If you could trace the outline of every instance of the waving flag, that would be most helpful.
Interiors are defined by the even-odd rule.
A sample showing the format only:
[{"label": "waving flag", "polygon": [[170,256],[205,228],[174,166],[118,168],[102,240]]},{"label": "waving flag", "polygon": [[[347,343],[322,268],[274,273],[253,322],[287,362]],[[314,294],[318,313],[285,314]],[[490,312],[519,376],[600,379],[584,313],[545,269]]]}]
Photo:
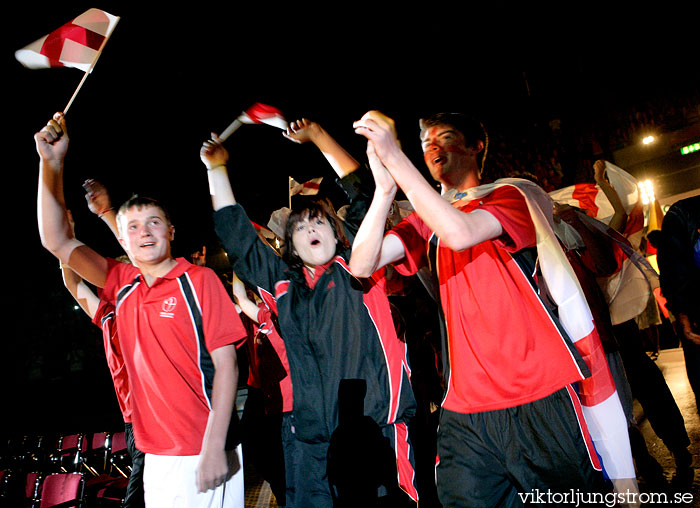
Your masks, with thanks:
[{"label": "waving flag", "polygon": [[287,129],[288,125],[281,111],[274,107],[260,103],[256,103],[240,115],[239,119],[242,123],[251,124],[265,124],[283,129]]},{"label": "waving flag", "polygon": [[299,183],[289,176],[289,195],[292,196],[297,194],[306,195],[313,195],[318,194],[323,177],[316,178],[303,183]]},{"label": "waving flag", "polygon": [[120,18],[98,9],[92,8],[56,30],[25,47],[15,52],[16,59],[26,67],[32,69],[60,67],[70,67],[77,68],[87,73],[91,72],[107,41]]},{"label": "waving flag", "polygon": [[276,127],[286,131],[288,124],[280,110],[274,107],[260,103],[256,103],[239,115],[225,130],[220,137],[221,140],[225,140],[243,124],[264,124]]},{"label": "waving flag", "polygon": [[[614,209],[602,190],[595,184],[583,183],[556,190],[549,193],[554,201],[584,209],[589,215],[607,224],[614,214]],[[611,185],[619,196],[628,215],[628,222],[633,230],[629,226],[625,232],[627,237],[643,228],[643,214],[642,203],[637,179],[622,169],[606,161],[606,173]]]},{"label": "waving flag", "polygon": [[[658,284],[658,275],[643,271],[619,250],[617,252],[621,262],[619,271],[605,281],[604,290],[609,307],[612,323],[616,325],[634,318],[644,311],[652,291]],[[606,161],[606,170],[608,179],[620,198],[628,216],[624,231],[620,231],[635,250],[639,250],[644,231],[644,212],[638,180],[622,169]],[[599,187],[593,184],[579,184],[550,192],[550,197],[557,202],[581,208],[589,215],[607,224],[615,213],[612,205]]]}]

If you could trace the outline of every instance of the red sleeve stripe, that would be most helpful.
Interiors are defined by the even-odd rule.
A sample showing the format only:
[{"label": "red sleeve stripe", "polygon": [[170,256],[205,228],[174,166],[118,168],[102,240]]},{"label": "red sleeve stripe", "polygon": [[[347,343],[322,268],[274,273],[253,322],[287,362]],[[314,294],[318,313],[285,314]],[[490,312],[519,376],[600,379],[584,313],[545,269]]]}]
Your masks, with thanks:
[{"label": "red sleeve stripe", "polygon": [[399,485],[413,501],[418,501],[418,494],[415,482],[415,470],[411,461],[411,446],[408,439],[408,430],[405,423],[394,423],[395,437],[395,446],[397,469],[398,481]]}]

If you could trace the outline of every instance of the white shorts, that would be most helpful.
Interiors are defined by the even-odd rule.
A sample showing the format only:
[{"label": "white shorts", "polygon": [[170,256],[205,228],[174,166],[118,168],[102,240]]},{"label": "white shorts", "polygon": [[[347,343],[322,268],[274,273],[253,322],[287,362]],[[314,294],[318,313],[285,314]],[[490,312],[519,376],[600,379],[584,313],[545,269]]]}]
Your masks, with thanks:
[{"label": "white shorts", "polygon": [[223,484],[215,489],[202,493],[197,493],[196,482],[196,471],[200,458],[199,456],[167,456],[146,454],[143,473],[145,503],[147,508],[244,508],[244,479],[242,455],[242,448],[239,444],[235,451],[230,452],[230,463],[236,464],[236,456],[238,468],[233,476]]}]

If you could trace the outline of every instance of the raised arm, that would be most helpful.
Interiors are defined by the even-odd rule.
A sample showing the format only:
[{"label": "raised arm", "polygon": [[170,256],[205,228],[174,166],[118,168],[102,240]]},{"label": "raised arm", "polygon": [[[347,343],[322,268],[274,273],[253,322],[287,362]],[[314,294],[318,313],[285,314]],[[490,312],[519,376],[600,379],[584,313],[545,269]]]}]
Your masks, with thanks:
[{"label": "raised arm", "polygon": [[594,178],[596,182],[610,202],[614,210],[614,214],[608,225],[617,231],[622,233],[627,221],[627,214],[623,204],[619,196],[609,181],[606,176],[606,170],[605,161],[601,160],[597,160],[594,164]]},{"label": "raised arm", "polygon": [[214,215],[215,230],[228,256],[229,261],[239,277],[251,288],[262,288],[266,291],[271,292],[276,281],[280,280],[281,274],[286,270],[286,264],[270,246],[260,238],[242,206],[233,206],[238,204],[234,196],[226,165],[229,158],[228,153],[217,136],[213,134],[211,139],[202,145],[200,156],[207,170]]},{"label": "raised arm", "polygon": [[40,165],[37,204],[38,225],[42,245],[62,262],[70,266],[83,278],[100,287],[104,285],[107,269],[107,260],[76,239],[73,234],[66,211],[63,189],[63,178],[64,162],[69,142],[65,119],[62,113],[56,113],[46,126],[34,135],[37,151],[40,157]]},{"label": "raised arm", "polygon": [[110,229],[116,238],[119,239],[119,235],[116,218],[116,212],[111,202],[111,199],[104,185],[97,181],[92,179],[88,179],[83,183],[83,187],[86,192],[85,196],[89,210],[99,217]]},{"label": "raised arm", "polygon": [[339,178],[342,178],[353,172],[360,167],[360,163],[354,158],[324,129],[317,123],[304,118],[290,123],[289,128],[282,134],[288,139],[299,144],[308,142],[312,142],[319,150],[327,160]]},{"label": "raised arm", "polygon": [[370,111],[354,124],[356,133],[365,136],[374,146],[375,152],[396,182],[403,191],[420,217],[437,235],[445,246],[457,251],[464,250],[484,241],[498,237],[502,234],[502,227],[496,218],[487,211],[477,209],[469,214],[463,213],[452,206],[438,194],[402,151],[394,134],[393,121],[377,111]]},{"label": "raised arm", "polygon": [[200,157],[207,170],[208,177],[213,209],[217,211],[225,207],[237,204],[232,190],[226,165],[227,165],[229,157],[228,151],[223,147],[222,140],[213,132],[211,139],[203,143],[200,153]]},{"label": "raised arm", "polygon": [[392,177],[377,156],[372,143],[368,140],[367,153],[369,162],[375,181],[375,190],[373,199],[354,240],[349,265],[354,275],[358,277],[369,277],[378,269],[390,263],[400,260],[405,256],[404,247],[400,240],[394,235],[384,236],[387,218],[394,200],[397,188],[396,184]]}]

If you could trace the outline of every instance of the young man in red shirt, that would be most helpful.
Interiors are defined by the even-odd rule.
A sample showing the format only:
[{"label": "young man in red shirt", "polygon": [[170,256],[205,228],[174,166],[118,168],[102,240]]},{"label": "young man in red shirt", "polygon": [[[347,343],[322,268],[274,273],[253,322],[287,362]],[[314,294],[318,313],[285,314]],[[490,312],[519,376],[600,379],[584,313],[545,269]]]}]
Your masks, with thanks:
[{"label": "young man in red shirt", "polygon": [[[357,133],[368,138],[368,155],[376,184],[375,197],[355,240],[350,267],[356,276],[366,277],[390,262],[401,272],[410,275],[428,263],[438,280],[442,310],[447,330],[448,380],[440,422],[437,476],[438,491],[443,506],[519,506],[532,495],[531,501],[540,501],[543,494],[598,493],[607,491],[596,451],[618,492],[637,492],[624,418],[590,314],[571,269],[551,230],[552,203],[540,188],[515,180],[489,186],[480,186],[481,168],[479,161],[486,140],[480,123],[466,121],[461,115],[443,114],[421,123],[421,138],[425,161],[433,178],[443,186],[440,196],[403,153],[394,134],[393,121],[378,112],[370,112],[354,125]],[[383,227],[398,186],[402,189],[416,211],[385,236]],[[540,266],[547,288],[559,306],[555,314],[540,297],[542,280],[535,280],[536,266]],[[572,388],[574,382],[581,386],[577,395]],[[597,450],[592,448],[587,422]]]},{"label": "young man in red shirt", "polygon": [[103,257],[74,237],[66,212],[62,188],[64,161],[68,146],[65,117],[58,113],[35,137],[40,163],[38,202],[39,231],[43,246],[87,281],[102,288],[102,298],[115,306],[117,331],[131,388],[134,433],[137,447],[146,454],[144,473],[145,500],[147,506],[208,506],[212,502],[229,507],[243,507],[243,477],[239,447],[227,440],[235,403],[237,375],[235,344],[242,341],[246,334],[232,301],[215,273],[211,270],[172,256],[170,243],[175,232],[166,211],[154,200],[135,197],[124,204],[117,214],[120,242],[134,264],[122,263]]}]

